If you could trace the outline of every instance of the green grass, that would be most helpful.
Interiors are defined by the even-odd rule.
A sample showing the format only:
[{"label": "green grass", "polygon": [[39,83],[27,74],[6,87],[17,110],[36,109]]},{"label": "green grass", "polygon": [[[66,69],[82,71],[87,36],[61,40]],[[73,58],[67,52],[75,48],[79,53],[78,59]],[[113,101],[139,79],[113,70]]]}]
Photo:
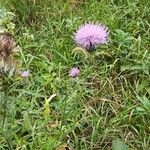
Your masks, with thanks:
[{"label": "green grass", "polygon": [[[150,150],[150,67],[150,54],[149,50],[150,44],[150,21],[149,17],[150,11],[150,1],[142,0],[139,2],[136,0],[88,0],[84,1],[76,0],[65,1],[61,0],[54,1],[44,0],[39,0],[35,1],[27,0],[22,1],[16,0],[6,0],[2,2],[6,9],[12,12],[16,15],[14,33],[18,44],[22,49],[20,53],[20,70],[24,70],[29,69],[31,73],[29,79],[23,79],[18,76],[4,79],[6,82],[4,87],[4,81],[0,79],[0,116],[1,120],[0,125],[0,149],[5,150],[24,150],[28,149],[35,150],[54,150],[62,145],[66,143],[71,148],[77,150],[110,150],[112,146],[112,142],[119,138],[128,145],[130,150]],[[107,25],[110,31],[109,41],[108,45],[98,47],[96,52],[90,55],[87,59],[83,56],[76,56],[71,52],[75,47],[72,36],[81,24],[89,21],[93,21],[102,23]],[[74,80],[68,76],[69,69],[76,64],[80,66],[80,76]],[[49,103],[50,113],[44,117],[43,113],[45,108],[45,100],[53,94],[57,95]]]}]

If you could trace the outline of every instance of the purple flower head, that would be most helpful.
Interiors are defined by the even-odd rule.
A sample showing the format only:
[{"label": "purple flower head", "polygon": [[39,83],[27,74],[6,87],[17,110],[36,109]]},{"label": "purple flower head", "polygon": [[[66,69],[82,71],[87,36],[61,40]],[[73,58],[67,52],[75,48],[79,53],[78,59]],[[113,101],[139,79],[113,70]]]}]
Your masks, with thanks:
[{"label": "purple flower head", "polygon": [[21,72],[21,77],[26,78],[29,76],[30,72],[28,70],[26,71]]},{"label": "purple flower head", "polygon": [[69,76],[72,77],[77,77],[79,75],[80,71],[77,67],[73,67],[69,72]]},{"label": "purple flower head", "polygon": [[100,24],[94,23],[96,24],[92,23],[87,23],[89,24],[86,24],[80,27],[78,31],[74,34],[74,39],[75,41],[78,45],[90,50],[92,48],[96,48],[94,47],[100,44],[104,44],[107,43],[108,39],[108,28],[105,26]]}]

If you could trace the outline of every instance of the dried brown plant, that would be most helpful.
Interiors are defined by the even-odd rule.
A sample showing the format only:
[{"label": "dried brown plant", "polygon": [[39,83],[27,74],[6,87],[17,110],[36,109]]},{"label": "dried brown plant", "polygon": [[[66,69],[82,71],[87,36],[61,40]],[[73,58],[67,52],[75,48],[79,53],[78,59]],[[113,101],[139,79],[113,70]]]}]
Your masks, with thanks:
[{"label": "dried brown plant", "polygon": [[13,56],[16,46],[16,42],[12,34],[8,32],[2,32],[4,33],[0,33],[0,73],[7,73],[11,71],[12,72],[14,72],[16,67],[15,68],[15,64],[14,61]]}]

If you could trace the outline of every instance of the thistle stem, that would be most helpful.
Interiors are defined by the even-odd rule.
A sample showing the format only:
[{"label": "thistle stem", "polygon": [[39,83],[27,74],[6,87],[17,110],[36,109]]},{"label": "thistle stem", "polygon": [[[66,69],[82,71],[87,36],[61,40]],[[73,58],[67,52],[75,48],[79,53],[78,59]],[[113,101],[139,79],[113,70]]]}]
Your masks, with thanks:
[{"label": "thistle stem", "polygon": [[3,77],[2,90],[4,94],[3,93],[2,103],[3,101],[2,106],[4,111],[3,112],[3,117],[2,121],[3,129],[3,134],[6,141],[8,145],[8,148],[11,150],[12,150],[12,148],[11,143],[7,134],[9,133],[7,133],[8,131],[8,127],[7,120],[8,108],[7,110],[8,106],[7,108],[8,102],[8,93],[9,83],[7,78]]}]

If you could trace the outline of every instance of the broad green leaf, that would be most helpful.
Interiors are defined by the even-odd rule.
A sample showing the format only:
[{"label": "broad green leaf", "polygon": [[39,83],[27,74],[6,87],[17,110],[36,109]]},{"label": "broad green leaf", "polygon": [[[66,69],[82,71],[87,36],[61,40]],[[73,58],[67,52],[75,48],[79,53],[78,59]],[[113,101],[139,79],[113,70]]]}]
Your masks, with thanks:
[{"label": "broad green leaf", "polygon": [[119,139],[115,139],[117,140],[113,140],[112,146],[112,150],[129,150],[129,146]]},{"label": "broad green leaf", "polygon": [[47,120],[50,113],[50,108],[48,99],[45,100],[44,109],[45,107],[43,114],[46,120]]},{"label": "broad green leaf", "polygon": [[145,96],[141,97],[137,96],[138,100],[140,101],[142,105],[145,109],[149,110],[150,106],[150,100]]},{"label": "broad green leaf", "polygon": [[47,120],[50,114],[50,107],[49,102],[57,95],[55,94],[51,95],[47,100],[47,98],[45,99],[44,110],[43,114],[46,120]]},{"label": "broad green leaf", "polygon": [[136,108],[136,110],[140,112],[144,112],[146,110],[144,108],[139,106],[139,107]]}]

